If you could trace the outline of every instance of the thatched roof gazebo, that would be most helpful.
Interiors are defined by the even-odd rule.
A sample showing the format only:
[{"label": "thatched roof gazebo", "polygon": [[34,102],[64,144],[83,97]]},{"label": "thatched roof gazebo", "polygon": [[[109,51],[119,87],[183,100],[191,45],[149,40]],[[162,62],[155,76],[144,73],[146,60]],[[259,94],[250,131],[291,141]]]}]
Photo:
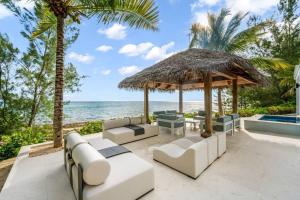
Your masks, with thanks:
[{"label": "thatched roof gazebo", "polygon": [[205,108],[207,115],[206,123],[207,131],[206,135],[210,135],[212,131],[212,88],[228,87],[232,85],[233,101],[233,113],[237,113],[237,90],[239,85],[252,85],[264,83],[265,78],[247,60],[235,55],[222,52],[203,49],[188,49],[188,50],[178,53],[143,70],[132,76],[125,79],[119,83],[119,88],[123,88],[131,90],[144,90],[145,110],[145,115],[148,119],[148,94],[149,90],[168,91],[172,91],[179,90],[179,112],[183,112],[182,101],[182,92],[185,90],[196,90],[203,89],[205,96]]}]

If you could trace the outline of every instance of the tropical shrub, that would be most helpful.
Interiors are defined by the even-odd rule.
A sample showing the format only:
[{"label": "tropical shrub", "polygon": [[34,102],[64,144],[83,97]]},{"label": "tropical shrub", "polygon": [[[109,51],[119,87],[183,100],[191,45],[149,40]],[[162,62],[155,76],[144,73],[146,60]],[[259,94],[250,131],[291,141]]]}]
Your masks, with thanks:
[{"label": "tropical shrub", "polygon": [[52,136],[53,132],[52,127],[48,125],[43,125],[45,126],[36,126],[28,128],[24,128],[14,132],[10,135],[5,135],[1,137],[0,154],[0,160],[2,160],[13,157],[17,155],[21,147],[27,145],[41,143],[52,139]]},{"label": "tropical shrub", "polygon": [[184,117],[187,118],[192,118],[198,114],[194,112],[192,113],[184,113]]},{"label": "tropical shrub", "polygon": [[248,108],[244,109],[240,109],[239,112],[240,116],[243,117],[247,117],[252,116],[256,114],[265,114],[278,115],[295,113],[295,105],[291,105],[287,104],[288,105],[282,105],[266,107]]},{"label": "tropical shrub", "polygon": [[92,122],[87,122],[79,131],[81,135],[91,134],[93,133],[97,133],[102,131],[102,121],[94,121]]}]

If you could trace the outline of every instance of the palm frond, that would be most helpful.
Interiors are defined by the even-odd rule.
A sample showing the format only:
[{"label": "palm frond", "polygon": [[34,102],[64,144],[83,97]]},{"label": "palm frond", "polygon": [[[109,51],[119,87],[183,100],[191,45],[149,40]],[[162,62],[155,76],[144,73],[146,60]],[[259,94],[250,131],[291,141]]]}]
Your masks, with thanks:
[{"label": "palm frond", "polygon": [[265,34],[264,28],[269,25],[269,22],[263,22],[255,26],[249,28],[239,33],[232,38],[228,43],[226,47],[226,51],[229,52],[241,52],[246,50],[249,46],[250,45],[256,42],[259,38],[260,37]]},{"label": "palm frond", "polygon": [[111,1],[105,0],[107,1],[91,0],[80,0],[81,4],[70,6],[69,9],[70,13],[75,13],[80,11],[88,17],[97,17],[99,21],[105,24],[108,24],[112,22],[127,23],[131,27],[147,29],[154,30],[158,30],[158,16],[159,14],[158,7],[155,5],[153,0],[115,0]]},{"label": "palm frond", "polygon": [[55,28],[57,20],[56,19],[55,15],[44,5],[43,6],[41,9],[42,10],[41,13],[43,13],[43,14],[33,33],[32,32],[32,37],[35,38],[39,36],[47,31],[52,28]]},{"label": "palm frond", "polygon": [[223,49],[222,41],[223,35],[224,37],[225,25],[225,17],[229,15],[230,15],[230,11],[227,9],[222,9],[219,15],[209,15],[210,20],[208,20],[212,23],[209,23],[211,31],[211,39],[210,37],[211,43],[210,41],[211,47],[209,48],[213,49],[217,49],[219,50]]},{"label": "palm frond", "polygon": [[240,26],[242,21],[248,14],[249,13],[244,14],[240,12],[233,16],[229,22],[222,40],[222,44],[225,46],[227,45],[232,37],[234,37],[234,35]]},{"label": "palm frond", "polygon": [[209,44],[210,36],[210,31],[209,27],[206,27],[198,23],[196,23],[192,25],[191,32],[191,39],[190,43],[189,48],[207,48],[208,44]]},{"label": "palm frond", "polygon": [[198,46],[198,37],[199,27],[202,25],[198,23],[193,23],[195,24],[192,24],[190,31],[191,32],[190,35],[191,39],[190,41],[189,48],[197,48]]},{"label": "palm frond", "polygon": [[257,67],[261,69],[266,71],[270,71],[270,69],[276,71],[285,70],[291,67],[292,66],[283,59],[277,58],[276,58],[256,57],[250,59],[251,64],[252,64]]}]

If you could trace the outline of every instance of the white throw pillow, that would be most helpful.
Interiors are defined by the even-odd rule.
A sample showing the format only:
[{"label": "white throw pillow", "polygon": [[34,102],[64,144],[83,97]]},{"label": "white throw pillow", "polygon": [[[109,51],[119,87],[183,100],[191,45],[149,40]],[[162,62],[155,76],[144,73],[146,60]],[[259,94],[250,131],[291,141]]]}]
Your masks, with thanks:
[{"label": "white throw pillow", "polygon": [[104,183],[110,172],[110,165],[106,158],[104,157],[98,152],[92,146],[88,144],[81,144],[76,147],[73,151],[72,157],[77,167],[80,164],[82,168],[83,172],[83,179],[86,184],[91,185],[99,185],[103,183]]},{"label": "white throw pillow", "polygon": [[87,143],[87,141],[83,139],[81,135],[77,132],[75,131],[71,131],[73,132],[68,133],[65,138],[66,138],[67,142],[66,147],[67,149],[71,149],[71,150],[77,145],[83,143]]}]

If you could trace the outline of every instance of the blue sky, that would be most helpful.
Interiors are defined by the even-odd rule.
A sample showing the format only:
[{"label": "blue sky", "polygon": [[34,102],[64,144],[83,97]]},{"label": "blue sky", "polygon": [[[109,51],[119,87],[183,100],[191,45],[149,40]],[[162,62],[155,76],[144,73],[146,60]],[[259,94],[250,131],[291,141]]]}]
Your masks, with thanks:
[{"label": "blue sky", "polygon": [[[84,20],[80,26],[80,35],[77,41],[70,47],[66,53],[66,62],[71,62],[75,64],[80,74],[89,76],[82,83],[81,92],[65,95],[65,100],[82,101],[113,100],[131,101],[136,100],[143,100],[143,93],[121,90],[117,88],[118,83],[127,76],[129,76],[175,53],[183,50],[187,48],[189,40],[188,34],[191,23],[196,22],[207,24],[206,16],[208,12],[217,12],[223,7],[231,8],[232,14],[240,11],[263,16],[263,17],[273,15],[278,0],[160,0],[156,0],[160,13],[159,18],[160,20],[158,32],[131,29],[125,24],[111,24],[107,26],[97,23],[96,19],[88,20]],[[7,9],[0,5],[0,32],[9,34],[10,39],[21,51],[27,48],[28,43],[20,34],[22,26],[18,24],[18,21]],[[178,97],[178,93],[150,93],[150,100],[171,101],[177,101]],[[188,92],[184,93],[184,101],[198,101],[203,100],[203,92]],[[22,0],[19,5],[32,10],[32,3]]]}]

